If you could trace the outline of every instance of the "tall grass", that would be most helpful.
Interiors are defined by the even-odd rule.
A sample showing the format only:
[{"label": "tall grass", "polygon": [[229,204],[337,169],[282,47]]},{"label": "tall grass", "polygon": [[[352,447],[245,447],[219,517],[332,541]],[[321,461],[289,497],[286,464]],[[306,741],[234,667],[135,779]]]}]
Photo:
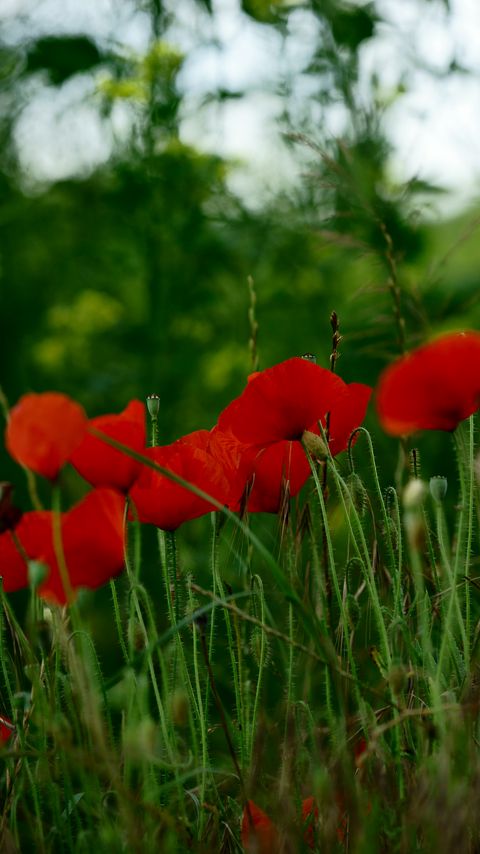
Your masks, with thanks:
[{"label": "tall grass", "polygon": [[[370,434],[362,428],[348,454],[326,460],[327,476],[312,459],[310,485],[269,528],[262,516],[238,517],[220,510],[204,520],[205,562],[193,577],[181,535],[159,532],[157,554],[142,549],[143,529],[135,522],[126,522],[126,575],[110,584],[109,614],[113,662],[100,655],[101,633],[89,620],[88,601],[65,608],[47,607],[32,593],[23,612],[15,597],[1,596],[0,652],[3,714],[15,723],[15,733],[2,747],[2,851],[85,852],[95,846],[98,851],[241,852],[240,821],[248,798],[268,814],[279,830],[278,850],[340,851],[479,851],[480,836],[476,814],[479,782],[479,609],[476,576],[477,487],[474,476],[474,417],[457,428],[455,439],[459,475],[454,512],[446,514],[442,488],[404,470],[397,487],[382,482]],[[303,837],[301,801],[312,794],[320,810],[313,837]]]}]

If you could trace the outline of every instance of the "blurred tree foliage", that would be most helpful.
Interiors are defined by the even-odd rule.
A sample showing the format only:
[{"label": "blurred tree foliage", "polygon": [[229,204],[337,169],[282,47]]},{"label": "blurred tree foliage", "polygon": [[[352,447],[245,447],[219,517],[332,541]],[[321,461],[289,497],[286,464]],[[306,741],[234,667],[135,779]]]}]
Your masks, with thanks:
[{"label": "blurred tree foliage", "polygon": [[[249,206],[228,188],[229,163],[220,156],[201,152],[183,143],[179,129],[183,94],[178,81],[184,57],[169,43],[169,28],[177,22],[174,8],[154,0],[140,4],[149,15],[150,45],[142,57],[101,44],[85,33],[43,35],[26,43],[2,44],[0,56],[1,311],[0,358],[3,386],[12,402],[25,390],[55,388],[71,393],[93,414],[121,409],[129,399],[157,391],[163,399],[163,440],[214,422],[218,411],[241,387],[249,368],[247,276],[252,275],[257,287],[261,366],[310,349],[327,365],[330,344],[329,313],[336,308],[345,334],[339,368],[345,379],[374,383],[381,367],[405,342],[411,345],[442,324],[475,326],[480,320],[472,262],[475,246],[467,240],[477,227],[470,214],[456,223],[433,227],[418,216],[418,205],[437,190],[419,181],[395,186],[389,171],[390,152],[382,121],[385,108],[372,81],[368,100],[357,87],[361,46],[374,36],[381,16],[375,3],[306,0],[300,7],[309,12],[318,43],[301,74],[313,84],[299,101],[295,80],[278,82],[284,94],[284,128],[299,157],[298,188],[265,202],[261,208]],[[116,103],[128,104],[133,125],[130,135],[115,142],[109,161],[90,173],[36,187],[24,176],[15,143],[15,124],[40,84],[60,87],[81,74],[96,74],[99,109],[106,122]],[[241,0],[242,12],[260,26],[274,28],[287,41],[291,15],[300,5],[277,0]],[[326,140],[315,119],[333,104],[341,105],[346,117],[342,138]],[[216,15],[209,0],[198,1],[196,14]],[[457,268],[458,251],[468,245],[468,258]],[[406,320],[405,334],[395,314],[395,303]],[[242,94],[220,90],[218,100]]]}]

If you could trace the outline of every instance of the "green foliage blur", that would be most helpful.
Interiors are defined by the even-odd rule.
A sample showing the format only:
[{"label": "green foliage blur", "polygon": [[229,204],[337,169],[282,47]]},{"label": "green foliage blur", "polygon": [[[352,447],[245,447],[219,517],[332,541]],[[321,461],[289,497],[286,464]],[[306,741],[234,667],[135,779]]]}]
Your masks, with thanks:
[{"label": "green foliage blur", "polygon": [[[397,186],[389,170],[390,147],[382,118],[386,107],[376,92],[373,76],[367,99],[357,87],[361,46],[374,36],[382,18],[376,4],[310,0],[303,4],[318,32],[318,43],[301,74],[312,83],[299,104],[294,80],[276,82],[285,97],[280,127],[299,165],[296,186],[253,205],[233,192],[228,180],[233,165],[219,155],[195,149],[182,140],[181,117],[185,94],[179,82],[184,60],[170,33],[186,24],[179,11],[213,21],[216,13],[210,3],[185,0],[178,7],[151,0],[136,4],[149,24],[149,46],[141,55],[86,33],[50,32],[1,45],[1,142],[0,351],[1,383],[11,404],[26,390],[62,389],[80,401],[91,415],[121,410],[131,398],[158,392],[162,398],[161,439],[166,443],[189,431],[213,425],[221,408],[241,390],[251,367],[248,276],[255,282],[260,368],[308,350],[317,354],[319,363],[328,366],[331,310],[338,312],[343,337],[338,368],[345,380],[375,383],[381,368],[405,346],[413,346],[439,330],[478,326],[476,220],[471,210],[449,223],[423,215],[439,190],[418,180]],[[58,89],[87,74],[96,81],[96,102],[112,141],[111,157],[101,166],[49,184],[37,182],[23,172],[14,134],[20,117],[41,86]],[[240,5],[247,20],[289,38],[289,24],[297,4],[246,0]],[[348,117],[340,138],[327,138],[312,115],[339,103]],[[395,445],[380,435],[373,413],[368,422],[379,435],[381,466],[393,478]],[[119,102],[129,110],[131,130],[116,140],[108,119]],[[2,478],[19,478],[11,462],[2,455]],[[405,340],[394,315],[394,290],[405,322]],[[211,99],[242,98],[242,92],[213,91]]]}]

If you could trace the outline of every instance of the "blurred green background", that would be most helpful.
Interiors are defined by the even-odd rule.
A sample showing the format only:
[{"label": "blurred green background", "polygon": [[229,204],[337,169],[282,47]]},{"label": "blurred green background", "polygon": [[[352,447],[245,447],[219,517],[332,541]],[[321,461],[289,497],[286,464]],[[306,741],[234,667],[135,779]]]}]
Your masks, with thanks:
[{"label": "blurred green background", "polygon": [[[161,438],[166,443],[191,430],[213,425],[221,408],[240,391],[251,367],[248,276],[255,282],[260,368],[308,350],[316,353],[320,364],[328,365],[331,310],[338,312],[343,338],[338,369],[345,380],[374,383],[384,365],[400,351],[391,290],[397,288],[406,325],[406,342],[409,347],[444,329],[480,327],[478,296],[479,220],[472,193],[451,191],[456,179],[445,164],[445,187],[419,168],[413,148],[410,161],[401,146],[402,106],[432,86],[438,100],[478,90],[477,69],[463,49],[461,33],[440,53],[436,46],[458,21],[448,2],[416,0],[401,4],[409,30],[388,2],[212,0],[129,0],[65,5],[58,0],[10,0],[0,13],[1,383],[11,404],[27,390],[59,389],[78,399],[91,415],[121,410],[132,397],[161,395]],[[221,136],[234,137],[237,129],[248,139],[242,104],[255,112],[258,133],[244,157],[230,156]],[[387,483],[396,466],[396,444],[382,436],[372,412],[368,420],[375,432]],[[435,106],[430,102],[431,151],[441,163],[442,138],[435,131]],[[2,479],[19,481],[18,470],[1,450]],[[427,457],[448,441],[437,436],[425,443]],[[423,39],[423,54],[408,39],[418,29]],[[477,178],[472,170],[469,191]]]}]

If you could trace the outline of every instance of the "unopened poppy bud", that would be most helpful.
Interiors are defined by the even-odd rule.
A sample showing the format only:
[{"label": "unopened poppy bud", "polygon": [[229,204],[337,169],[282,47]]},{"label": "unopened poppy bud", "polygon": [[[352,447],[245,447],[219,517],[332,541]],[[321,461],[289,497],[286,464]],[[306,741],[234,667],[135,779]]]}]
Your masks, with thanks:
[{"label": "unopened poppy bud", "polygon": [[40,561],[33,560],[28,562],[28,573],[29,583],[32,588],[35,589],[45,580],[49,572],[48,566]]},{"label": "unopened poppy bud", "polygon": [[147,395],[146,402],[148,411],[151,418],[154,419],[158,417],[159,410],[160,406],[160,398],[158,394]]},{"label": "unopened poppy bud", "polygon": [[302,442],[306,449],[312,457],[322,460],[326,459],[328,455],[328,450],[325,442],[322,437],[310,431],[307,430],[302,433]]},{"label": "unopened poppy bud", "polygon": [[347,483],[353,504],[359,515],[363,516],[367,506],[368,496],[367,491],[359,475],[355,472],[351,472],[347,479]]},{"label": "unopened poppy bud", "polygon": [[431,495],[435,502],[440,504],[445,497],[447,491],[448,483],[447,479],[443,476],[435,476],[430,478],[429,487]]},{"label": "unopened poppy bud", "polygon": [[425,482],[417,478],[409,481],[406,486],[403,495],[403,503],[405,510],[412,511],[420,508],[423,503],[426,493],[426,486]]}]

